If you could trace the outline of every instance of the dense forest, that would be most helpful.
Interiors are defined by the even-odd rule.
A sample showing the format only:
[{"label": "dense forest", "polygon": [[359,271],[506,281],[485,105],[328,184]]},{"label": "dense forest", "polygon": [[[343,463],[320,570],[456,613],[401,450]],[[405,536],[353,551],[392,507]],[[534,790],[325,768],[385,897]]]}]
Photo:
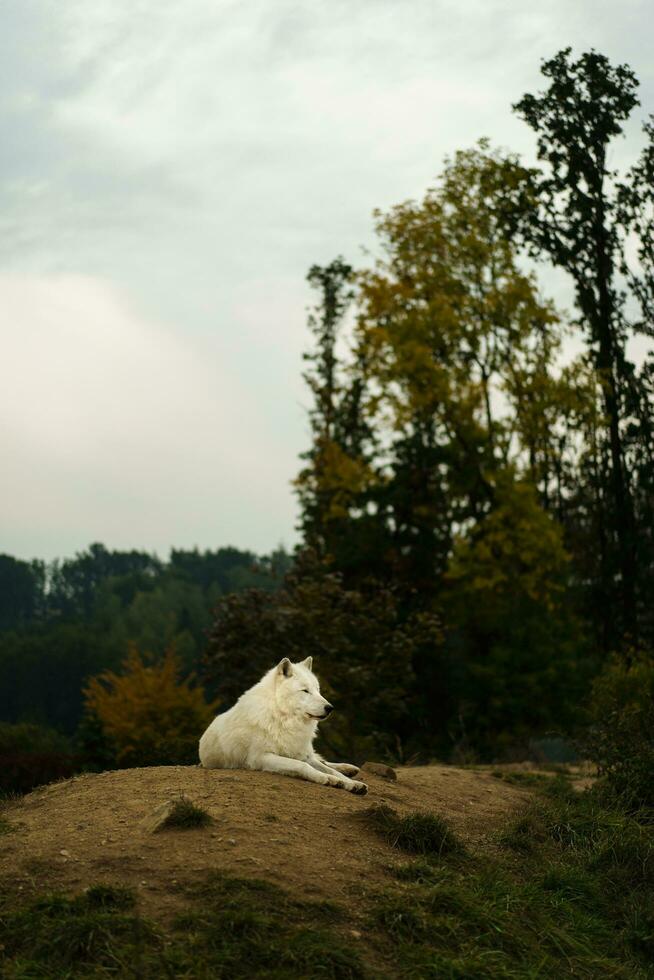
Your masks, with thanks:
[{"label": "dense forest", "polygon": [[159,663],[167,651],[174,651],[178,675],[189,675],[199,663],[215,603],[226,593],[253,588],[264,590],[277,588],[290,564],[290,558],[282,549],[263,559],[231,547],[206,552],[173,550],[167,562],[147,553],[111,551],[96,543],[73,558],[55,562],[23,561],[0,554],[0,757],[8,765],[7,756],[37,745],[40,755],[54,751],[69,754],[74,750],[69,738],[77,733],[83,714],[83,689],[90,678],[104,671],[119,668],[130,648],[137,649],[149,664]]},{"label": "dense forest", "polygon": [[[544,90],[520,97],[513,109],[533,132],[539,165],[531,167],[486,140],[451,157],[421,201],[408,201],[375,216],[378,247],[369,264],[356,269],[341,257],[308,273],[317,300],[310,316],[305,378],[312,396],[311,439],[296,480],[302,541],[292,562],[282,551],[262,560],[230,548],[207,553],[174,551],[167,563],[138,552],[116,553],[95,545],[77,558],[51,565],[0,558],[0,717],[9,723],[37,722],[71,735],[78,725],[105,738],[106,761],[131,758],[117,749],[120,726],[107,720],[125,694],[118,671],[144,685],[145,671],[190,694],[183,678],[195,671],[208,697],[225,707],[278,658],[313,655],[329,696],[341,709],[322,731],[329,748],[402,760],[521,758],[553,738],[573,738],[589,714],[592,687],[606,698],[606,671],[650,670],[654,637],[654,356],[632,358],[633,342],[654,337],[654,122],[644,123],[641,153],[621,172],[611,168],[612,150],[638,104],[636,75],[593,51],[575,59],[566,49],[543,64]],[[559,310],[543,290],[549,266],[567,276],[575,301],[571,311]],[[91,676],[105,674],[89,694],[83,718],[82,691]],[[177,659],[164,677],[166,650]],[[172,700],[170,727],[180,726]]]}]

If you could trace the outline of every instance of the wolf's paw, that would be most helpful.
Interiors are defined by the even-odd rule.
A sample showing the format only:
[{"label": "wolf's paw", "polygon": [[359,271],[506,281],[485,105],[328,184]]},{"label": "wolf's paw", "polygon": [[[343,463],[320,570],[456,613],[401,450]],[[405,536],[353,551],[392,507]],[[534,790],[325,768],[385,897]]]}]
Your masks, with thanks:
[{"label": "wolf's paw", "polygon": [[341,770],[343,774],[351,778],[355,777],[359,772],[359,767],[354,765],[346,764],[341,764]]},{"label": "wolf's paw", "polygon": [[336,776],[327,775],[325,785],[327,785],[342,789],[347,787],[347,784],[345,780]]},{"label": "wolf's paw", "polygon": [[357,795],[363,795],[367,794],[368,790],[368,786],[364,783],[359,781],[352,781],[351,786],[347,788],[349,788],[351,792]]}]

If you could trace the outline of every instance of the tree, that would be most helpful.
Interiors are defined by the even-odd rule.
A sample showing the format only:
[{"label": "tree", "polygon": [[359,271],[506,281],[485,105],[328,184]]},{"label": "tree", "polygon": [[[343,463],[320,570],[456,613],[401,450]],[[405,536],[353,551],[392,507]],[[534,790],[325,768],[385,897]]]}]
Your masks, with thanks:
[{"label": "tree", "polygon": [[99,588],[106,579],[120,577],[134,581],[152,581],[161,570],[161,562],[154,556],[133,550],[129,552],[110,551],[102,544],[96,543],[89,546],[88,551],[78,553],[74,558],[52,563],[48,570],[48,606],[51,614],[70,619],[90,616]]},{"label": "tree", "polygon": [[[542,74],[551,81],[548,89],[538,95],[527,94],[513,107],[537,134],[538,157],[546,166],[546,171],[533,173],[535,207],[526,211],[522,229],[534,255],[547,257],[570,275],[575,286],[577,306],[601,386],[607,445],[604,502],[607,508],[605,522],[610,548],[606,556],[613,588],[620,596],[621,610],[614,636],[638,633],[638,567],[636,494],[630,462],[630,443],[638,441],[638,405],[643,403],[642,385],[626,354],[628,338],[636,331],[651,333],[652,257],[651,185],[647,186],[653,154],[650,144],[640,165],[623,182],[609,164],[609,148],[638,102],[636,92],[638,81],[628,65],[612,66],[606,57],[592,50],[573,62],[569,47],[542,65]],[[632,268],[627,257],[627,240],[634,235],[640,268]],[[629,320],[630,300],[640,300],[643,315],[640,320]],[[651,142],[652,128],[645,128]]]},{"label": "tree", "polygon": [[319,555],[336,562],[341,570],[358,566],[362,549],[350,520],[350,510],[361,497],[372,475],[367,462],[366,445],[371,434],[364,418],[362,400],[365,380],[358,364],[350,371],[339,358],[337,348],[343,341],[342,332],[345,317],[354,297],[353,284],[354,270],[339,257],[324,267],[313,265],[306,278],[319,295],[318,303],[310,313],[308,325],[316,346],[303,356],[309,365],[304,377],[314,399],[310,408],[311,446],[302,456],[306,463],[295,482],[301,509],[301,528],[305,544]]},{"label": "tree", "polygon": [[42,614],[45,595],[45,566],[43,562],[25,562],[4,554],[0,554],[0,630],[14,629],[34,621]]},{"label": "tree", "polygon": [[439,620],[433,615],[404,616],[396,592],[376,582],[363,583],[356,589],[346,586],[341,575],[333,572],[310,551],[300,555],[282,590],[275,593],[252,590],[220,598],[205,655],[204,674],[227,707],[285,655],[296,662],[314,656],[314,668],[323,682],[323,690],[337,709],[320,731],[329,752],[348,752],[360,759],[371,751],[396,757],[422,747],[434,739],[440,719],[438,710],[448,697],[444,683],[440,699],[427,704],[416,686],[416,670],[423,659],[435,662],[443,639]]},{"label": "tree", "polygon": [[202,689],[194,685],[192,676],[180,681],[178,660],[170,648],[161,661],[152,663],[131,646],[121,674],[109,670],[90,680],[84,691],[86,713],[99,722],[104,736],[114,748],[116,763],[121,767],[147,765],[186,764],[196,762],[198,740],[215,713],[217,702],[206,703]]},{"label": "tree", "polygon": [[506,747],[526,746],[530,736],[569,726],[589,678],[589,659],[585,657],[580,625],[571,605],[568,583],[570,560],[564,549],[562,527],[539,506],[533,486],[504,477],[497,487],[495,505],[482,521],[457,538],[445,578],[443,602],[463,669],[457,718],[458,735],[489,759]]},{"label": "tree", "polygon": [[[506,217],[523,197],[528,175],[516,159],[492,152],[484,141],[475,150],[457,153],[421,203],[408,202],[377,218],[384,256],[373,268],[360,273],[355,358],[366,366],[366,409],[369,425],[375,434],[377,480],[368,496],[388,535],[387,560],[395,566],[395,575],[424,597],[434,596],[447,563],[455,527],[480,520],[493,505],[496,474],[519,463],[526,447],[519,440],[515,417],[505,407],[505,393],[510,386],[532,386],[536,371],[549,377],[557,347],[559,321],[551,305],[541,301],[534,278],[520,270],[515,248],[505,233]],[[543,386],[543,398],[552,398],[552,386]]]}]

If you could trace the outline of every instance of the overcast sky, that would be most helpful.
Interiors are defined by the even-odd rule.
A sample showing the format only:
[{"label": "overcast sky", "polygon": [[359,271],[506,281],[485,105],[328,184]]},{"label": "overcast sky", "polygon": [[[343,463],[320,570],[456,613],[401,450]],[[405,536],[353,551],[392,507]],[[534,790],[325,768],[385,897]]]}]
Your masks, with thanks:
[{"label": "overcast sky", "polygon": [[[645,110],[654,111],[654,4],[649,0],[451,0],[48,0],[0,0],[0,550],[23,558],[69,555],[96,540],[116,548],[144,548],[165,556],[171,546],[210,548],[231,544],[261,552],[295,541],[296,508],[290,483],[307,440],[301,353],[306,344],[307,268],[341,254],[356,264],[372,241],[371,211],[424,193],[446,155],[483,137],[528,155],[534,151],[530,133],[511,112],[511,102],[541,87],[540,60],[571,44],[577,54],[592,47],[637,70]],[[628,158],[639,142],[636,123],[618,153]]]}]

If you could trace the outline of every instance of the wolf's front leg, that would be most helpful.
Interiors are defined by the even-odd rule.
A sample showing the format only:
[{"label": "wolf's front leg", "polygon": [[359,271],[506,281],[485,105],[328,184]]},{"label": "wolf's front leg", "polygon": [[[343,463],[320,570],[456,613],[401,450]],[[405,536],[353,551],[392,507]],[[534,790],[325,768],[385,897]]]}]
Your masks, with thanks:
[{"label": "wolf's front leg", "polygon": [[343,769],[352,770],[354,775],[359,771],[357,767],[344,765],[344,768],[339,767],[337,768],[326,762],[319,756],[314,754],[308,757],[308,761],[311,766],[318,771],[335,777],[340,780],[340,785],[352,792],[363,795],[367,792],[368,786],[364,783],[350,779]]},{"label": "wolf's front leg", "polygon": [[325,769],[320,771],[306,762],[281,756],[273,753],[267,753],[262,757],[261,764],[262,771],[273,772],[318,783],[322,785],[330,785],[346,789],[346,779],[337,773],[330,773]]}]

